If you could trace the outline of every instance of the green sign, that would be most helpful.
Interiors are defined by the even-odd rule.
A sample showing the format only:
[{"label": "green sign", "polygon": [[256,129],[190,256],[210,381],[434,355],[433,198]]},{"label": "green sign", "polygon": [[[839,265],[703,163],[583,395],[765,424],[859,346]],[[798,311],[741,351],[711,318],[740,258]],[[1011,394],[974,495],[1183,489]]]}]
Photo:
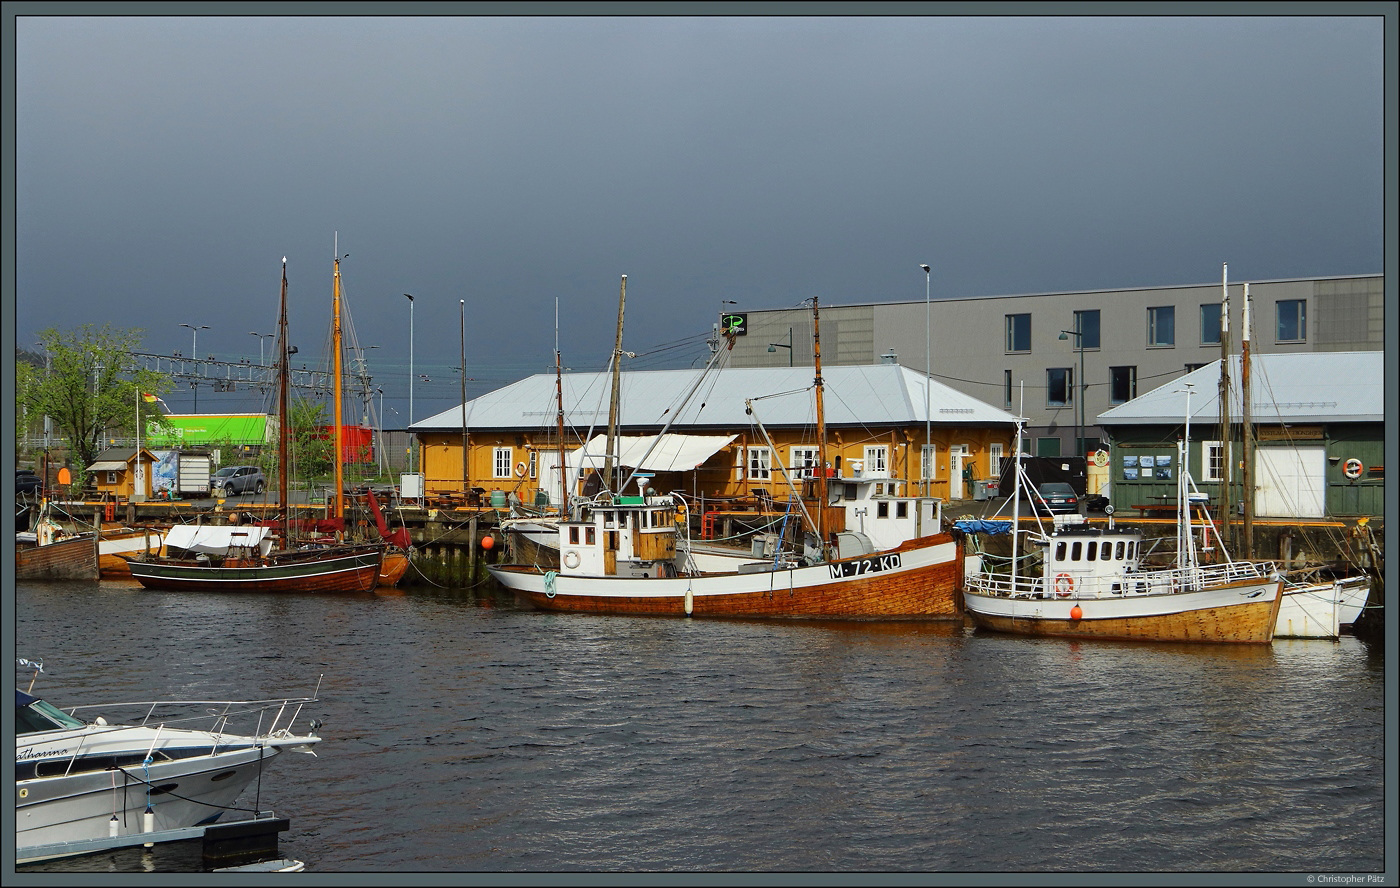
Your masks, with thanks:
[{"label": "green sign", "polygon": [[204,446],[221,443],[258,446],[271,443],[276,424],[274,419],[264,414],[197,414],[183,415],[174,414],[164,417],[172,428],[162,429],[148,425],[143,445],[153,448]]}]

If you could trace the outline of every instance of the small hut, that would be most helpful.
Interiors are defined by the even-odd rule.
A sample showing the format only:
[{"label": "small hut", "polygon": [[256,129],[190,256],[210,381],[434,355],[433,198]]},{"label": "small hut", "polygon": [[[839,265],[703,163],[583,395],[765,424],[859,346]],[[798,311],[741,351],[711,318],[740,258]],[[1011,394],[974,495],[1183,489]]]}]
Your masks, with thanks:
[{"label": "small hut", "polygon": [[[142,501],[150,497],[152,486],[152,468],[157,459],[151,451],[143,447],[138,451],[136,447],[111,448],[99,453],[94,463],[86,468],[92,479],[100,498],[119,501],[128,500]],[[141,491],[136,491],[136,482],[138,459],[144,481]]]}]

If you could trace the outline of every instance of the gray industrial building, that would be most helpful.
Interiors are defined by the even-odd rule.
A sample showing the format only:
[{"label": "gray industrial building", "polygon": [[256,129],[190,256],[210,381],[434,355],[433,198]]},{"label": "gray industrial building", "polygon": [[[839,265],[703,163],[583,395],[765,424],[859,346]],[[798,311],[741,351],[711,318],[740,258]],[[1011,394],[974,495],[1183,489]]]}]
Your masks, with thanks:
[{"label": "gray industrial building", "polygon": [[[1043,456],[1091,452],[1100,446],[1099,414],[1222,357],[1221,292],[1229,289],[1228,344],[1230,354],[1239,354],[1243,281],[1230,281],[1226,289],[1223,280],[1195,285],[850,304],[823,297],[820,314],[823,365],[873,364],[893,360],[977,399],[1027,417],[1028,451]],[[1251,350],[1253,354],[1383,350],[1383,274],[1248,282],[1252,313]],[[812,365],[813,319],[810,307],[757,310],[735,307],[744,322],[729,359],[734,367]]]}]

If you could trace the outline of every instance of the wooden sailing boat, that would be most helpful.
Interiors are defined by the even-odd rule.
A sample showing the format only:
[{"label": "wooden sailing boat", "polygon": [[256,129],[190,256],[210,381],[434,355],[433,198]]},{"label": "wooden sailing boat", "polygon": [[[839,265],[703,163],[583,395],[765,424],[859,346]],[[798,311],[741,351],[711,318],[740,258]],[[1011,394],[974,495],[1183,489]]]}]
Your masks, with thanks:
[{"label": "wooden sailing boat", "polygon": [[[817,471],[818,495],[811,541],[800,558],[780,551],[772,560],[754,560],[732,571],[706,572],[689,568],[677,552],[677,511],[686,508],[683,500],[672,495],[650,495],[646,489],[649,475],[635,470],[636,494],[625,493],[628,481],[577,507],[558,527],[560,562],[558,571],[524,563],[487,565],[492,576],[523,600],[542,610],[600,613],[735,617],[898,619],[947,618],[959,616],[956,598],[963,574],[963,549],[951,534],[939,533],[909,540],[890,551],[831,559],[822,515],[827,504],[825,471]],[[816,404],[820,466],[825,463],[823,402],[817,301],[813,299]],[[619,381],[615,368],[609,440],[615,440]],[[612,488],[613,447],[606,456],[605,484]]]},{"label": "wooden sailing boat", "polygon": [[280,546],[263,545],[265,528],[229,529],[230,543],[221,550],[203,551],[185,550],[173,555],[146,555],[126,558],[133,576],[144,588],[175,591],[258,592],[361,592],[373,590],[378,582],[384,548],[382,544],[350,545],[339,543],[292,546],[293,523],[290,518],[289,387],[286,262],[283,258],[280,311],[278,332],[279,494],[282,507]]},{"label": "wooden sailing boat", "polygon": [[[1190,426],[1190,391],[1187,387],[1186,433],[1178,444],[1178,501],[1177,562],[1173,568],[1156,569],[1143,565],[1142,534],[1134,529],[1092,526],[1084,523],[1058,525],[1052,533],[1028,535],[1029,541],[1045,548],[1040,575],[1019,575],[1019,504],[1022,489],[1030,490],[1018,458],[1011,525],[1013,541],[1009,573],[998,573],[982,565],[968,573],[963,596],[967,612],[980,628],[1025,635],[1164,641],[1266,643],[1272,639],[1282,596],[1282,582],[1272,564],[1229,560],[1203,565],[1198,558],[1192,514],[1204,511],[1190,507],[1198,499],[1185,462]],[[1021,452],[1021,430],[1019,422],[1015,452]]]}]

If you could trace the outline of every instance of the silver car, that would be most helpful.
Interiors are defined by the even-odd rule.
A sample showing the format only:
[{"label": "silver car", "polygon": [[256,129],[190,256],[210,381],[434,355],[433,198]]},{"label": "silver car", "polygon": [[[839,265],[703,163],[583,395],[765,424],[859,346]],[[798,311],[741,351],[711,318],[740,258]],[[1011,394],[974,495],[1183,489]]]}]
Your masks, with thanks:
[{"label": "silver car", "polygon": [[235,495],[248,492],[261,493],[265,490],[267,483],[265,475],[258,466],[229,466],[219,469],[211,478],[211,493],[215,495]]}]

